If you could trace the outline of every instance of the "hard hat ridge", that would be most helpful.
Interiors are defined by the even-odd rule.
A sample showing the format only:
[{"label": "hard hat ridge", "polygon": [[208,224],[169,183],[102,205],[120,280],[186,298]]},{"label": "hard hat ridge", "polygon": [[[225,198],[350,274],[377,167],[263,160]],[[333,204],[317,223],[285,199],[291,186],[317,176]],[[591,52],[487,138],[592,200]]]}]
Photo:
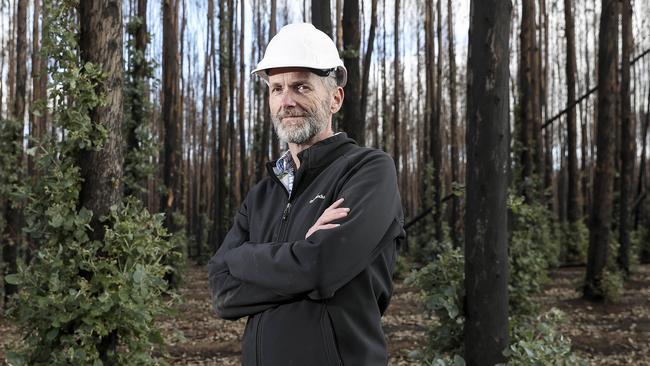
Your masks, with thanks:
[{"label": "hard hat ridge", "polygon": [[347,79],[347,71],[340,57],[336,46],[330,37],[309,23],[292,23],[284,26],[271,40],[267,46],[264,56],[252,73],[256,74],[268,82],[268,70],[275,68],[292,67],[297,67],[323,71],[336,70],[337,81],[340,86],[345,86]]}]

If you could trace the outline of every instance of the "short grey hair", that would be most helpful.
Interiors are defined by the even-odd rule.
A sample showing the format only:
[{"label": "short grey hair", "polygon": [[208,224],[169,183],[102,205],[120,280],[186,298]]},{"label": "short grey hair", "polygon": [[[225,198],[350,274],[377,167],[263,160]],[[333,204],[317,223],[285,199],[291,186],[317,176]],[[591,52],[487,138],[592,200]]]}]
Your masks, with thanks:
[{"label": "short grey hair", "polygon": [[322,77],[322,81],[324,85],[327,89],[329,91],[336,89],[339,85],[337,76],[335,72],[331,72],[328,76]]},{"label": "short grey hair", "polygon": [[345,72],[342,67],[338,67],[332,71],[326,76],[324,78],[323,82],[328,90],[332,90],[339,86],[342,86],[343,82],[344,82]]}]

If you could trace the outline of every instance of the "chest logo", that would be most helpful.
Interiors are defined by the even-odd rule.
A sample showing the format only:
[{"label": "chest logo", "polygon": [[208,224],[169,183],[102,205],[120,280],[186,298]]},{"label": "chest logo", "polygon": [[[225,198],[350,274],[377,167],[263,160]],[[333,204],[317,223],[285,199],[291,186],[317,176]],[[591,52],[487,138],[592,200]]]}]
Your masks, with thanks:
[{"label": "chest logo", "polygon": [[316,195],[313,199],[309,201],[310,204],[317,200],[317,199],[321,199],[324,200],[325,198],[325,196],[321,194],[317,194],[319,195]]}]

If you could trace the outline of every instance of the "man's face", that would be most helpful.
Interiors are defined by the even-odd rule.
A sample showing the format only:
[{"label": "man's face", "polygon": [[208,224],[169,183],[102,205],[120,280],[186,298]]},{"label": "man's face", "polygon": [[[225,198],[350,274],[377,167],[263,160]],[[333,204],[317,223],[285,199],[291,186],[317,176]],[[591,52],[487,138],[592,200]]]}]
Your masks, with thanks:
[{"label": "man's face", "polygon": [[271,70],[269,74],[269,83],[270,95],[269,100],[271,116],[276,133],[282,141],[297,144],[305,144],[328,127],[331,122],[331,116],[334,111],[332,105],[333,100],[332,95],[323,82],[322,78],[310,72],[300,68],[280,68]]}]

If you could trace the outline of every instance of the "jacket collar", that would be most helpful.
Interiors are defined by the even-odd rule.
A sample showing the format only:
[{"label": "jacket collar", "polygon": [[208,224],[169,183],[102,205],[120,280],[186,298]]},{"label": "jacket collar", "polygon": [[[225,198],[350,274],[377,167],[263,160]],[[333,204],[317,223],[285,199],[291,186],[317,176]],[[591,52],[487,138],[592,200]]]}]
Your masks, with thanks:
[{"label": "jacket collar", "polygon": [[[297,154],[300,161],[300,167],[296,172],[296,176],[295,185],[301,185],[306,184],[318,175],[324,169],[337,159],[358,145],[354,140],[348,137],[346,133],[342,132],[318,142]],[[269,174],[274,176],[273,167],[276,166],[277,159],[266,164]]]}]

